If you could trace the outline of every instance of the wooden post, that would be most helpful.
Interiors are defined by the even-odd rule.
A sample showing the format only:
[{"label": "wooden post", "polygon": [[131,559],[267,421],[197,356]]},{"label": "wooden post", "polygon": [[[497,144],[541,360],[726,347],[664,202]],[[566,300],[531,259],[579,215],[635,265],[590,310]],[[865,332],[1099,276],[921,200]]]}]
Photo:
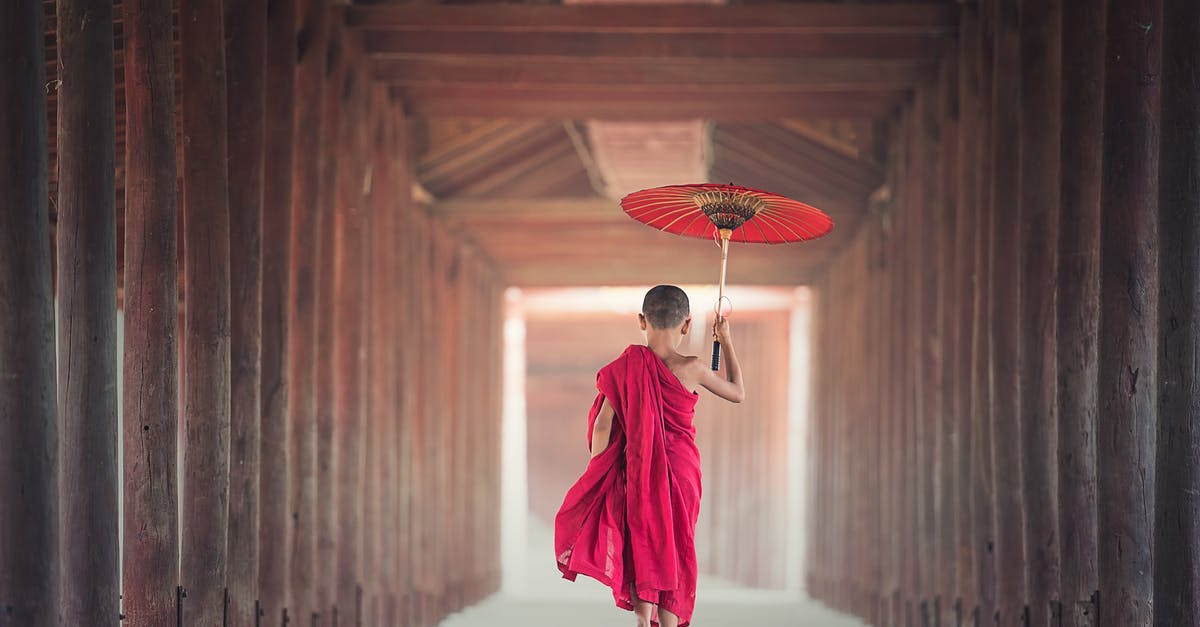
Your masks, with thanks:
[{"label": "wooden post", "polygon": [[1200,132],[1197,125],[1200,96],[1199,80],[1200,44],[1193,29],[1200,21],[1200,4],[1168,0],[1164,3],[1161,195],[1160,200],[1160,313],[1159,317],[1160,373],[1156,511],[1155,526],[1155,589],[1154,606],[1156,626],[1200,623],[1200,402],[1200,373],[1197,366],[1200,338],[1200,217]]},{"label": "wooden post", "polygon": [[1161,65],[1160,30],[1162,15],[1160,0],[1110,0],[1108,15],[1102,182],[1099,359],[1099,412],[1096,425],[1098,482],[1100,623],[1103,627],[1145,627],[1153,624],[1153,532],[1157,403],[1158,236],[1159,74]]},{"label": "wooden post", "polygon": [[0,362],[5,370],[0,379],[0,441],[5,442],[6,453],[0,457],[0,502],[5,503],[0,528],[0,607],[5,607],[5,620],[22,625],[53,627],[59,624],[57,428],[54,321],[47,188],[47,125],[42,1],[18,0],[0,4],[0,67],[5,68],[4,87],[0,91],[0,185],[6,205],[0,211]]},{"label": "wooden post", "polygon": [[175,100],[153,95],[174,93],[171,0],[127,0],[123,5],[126,134],[124,320],[124,529],[123,608],[126,626],[151,627],[172,624],[176,617],[176,592],[179,562],[177,471],[178,390],[178,337],[177,180]]},{"label": "wooden post", "polygon": [[185,360],[184,379],[186,434],[184,456],[181,585],[188,591],[183,613],[186,624],[213,625],[223,622],[226,582],[229,479],[230,397],[230,221],[227,168],[227,115],[222,2],[180,0],[179,17],[182,57],[181,86],[182,90],[185,287]]},{"label": "wooden post", "polygon": [[289,415],[289,306],[290,298],[292,185],[295,75],[296,0],[284,0],[267,3],[264,147],[266,156],[263,169],[262,305],[260,475],[259,590],[265,625],[281,625],[283,612],[287,604],[290,544]]},{"label": "wooden post", "polygon": [[[339,170],[341,161],[355,156],[342,143],[343,126],[350,115],[343,106],[343,35],[331,27],[326,50],[322,53],[324,68],[323,100],[318,195],[319,226],[315,238],[326,259],[316,270],[316,353],[320,356],[315,365],[314,399],[316,410],[317,448],[316,476],[317,510],[317,543],[316,564],[322,565],[315,574],[317,610],[331,625],[335,611],[341,620],[347,608],[337,608],[339,483],[337,477],[336,456],[339,452],[336,415],[334,350],[338,324],[335,287],[337,233],[336,228],[339,176],[347,176]],[[337,23],[331,14],[330,25]]]},{"label": "wooden post", "polygon": [[1062,37],[1061,189],[1057,334],[1059,450],[1059,533],[1061,552],[1061,596],[1063,603],[1063,626],[1092,627],[1097,621],[1092,595],[1098,589],[1096,471],[1097,354],[1101,175],[1105,13],[1085,1],[1063,0]]},{"label": "wooden post", "polygon": [[231,362],[232,368],[231,399],[230,484],[227,586],[229,590],[228,624],[253,626],[259,597],[259,494],[261,441],[262,261],[264,145],[267,25],[265,0],[225,0],[226,55],[228,60],[227,93],[229,111],[228,156],[230,219]]},{"label": "wooden post", "polygon": [[60,532],[62,575],[61,619],[69,624],[115,624],[119,616],[119,566],[116,347],[116,256],[114,168],[115,104],[112,3],[101,0],[65,0],[57,4],[59,64],[58,113],[58,254],[59,385],[61,489]]},{"label": "wooden post", "polygon": [[298,31],[295,36],[295,51],[298,55],[295,84],[295,111],[292,203],[289,332],[289,408],[291,419],[291,450],[290,505],[292,512],[289,613],[293,624],[308,627],[318,609],[315,598],[317,519],[316,463],[317,459],[317,439],[314,396],[316,353],[316,279],[329,253],[322,250],[319,235],[319,197],[322,109],[327,34],[326,9],[322,0],[305,0],[301,6]]},{"label": "wooden post", "polygon": [[1028,625],[1042,627],[1051,625],[1051,603],[1059,602],[1059,560],[1057,496],[1057,450],[1055,304],[1057,269],[1061,111],[1061,3],[1057,0],[1022,0],[1020,8],[1020,206],[1020,332],[1019,385],[1021,392],[1019,416],[1021,461],[1025,512],[1024,538],[1027,565]]}]

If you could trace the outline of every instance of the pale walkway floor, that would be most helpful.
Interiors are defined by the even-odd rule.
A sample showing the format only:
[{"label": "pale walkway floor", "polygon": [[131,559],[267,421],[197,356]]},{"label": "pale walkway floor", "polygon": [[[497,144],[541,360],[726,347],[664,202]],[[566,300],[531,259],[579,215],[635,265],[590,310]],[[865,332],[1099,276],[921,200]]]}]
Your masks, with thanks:
[{"label": "pale walkway floor", "polygon": [[[572,583],[561,579],[553,563],[551,543],[546,529],[531,529],[528,556],[523,572],[527,573],[522,586],[509,586],[508,590],[446,619],[439,627],[630,627],[636,624],[633,614],[616,608],[609,590],[593,580],[583,577]],[[785,593],[741,588],[734,585],[701,575],[695,614],[692,623],[693,627],[748,627],[771,626],[826,627],[863,627],[859,620],[832,611],[811,600]]]}]

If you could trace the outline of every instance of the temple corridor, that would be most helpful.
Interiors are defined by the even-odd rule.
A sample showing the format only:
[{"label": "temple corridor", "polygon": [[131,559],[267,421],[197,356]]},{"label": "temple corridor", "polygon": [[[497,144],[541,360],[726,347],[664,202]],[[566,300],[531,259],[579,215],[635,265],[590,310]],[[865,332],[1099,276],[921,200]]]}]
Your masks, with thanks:
[{"label": "temple corridor", "polygon": [[587,462],[585,425],[599,367],[642,338],[634,317],[648,285],[684,286],[698,329],[683,349],[706,354],[721,252],[713,242],[655,231],[623,214],[619,199],[641,188],[707,181],[767,190],[820,207],[837,224],[828,236],[794,245],[733,244],[728,278],[734,338],[747,376],[745,403],[724,405],[702,391],[696,418],[704,491],[695,537],[701,581],[695,627],[754,625],[921,627],[1200,627],[1200,3],[1193,0],[721,0],[654,2],[607,0],[2,0],[0,21],[0,627],[445,627],[632,624],[598,585],[558,581],[547,535],[564,492]]}]

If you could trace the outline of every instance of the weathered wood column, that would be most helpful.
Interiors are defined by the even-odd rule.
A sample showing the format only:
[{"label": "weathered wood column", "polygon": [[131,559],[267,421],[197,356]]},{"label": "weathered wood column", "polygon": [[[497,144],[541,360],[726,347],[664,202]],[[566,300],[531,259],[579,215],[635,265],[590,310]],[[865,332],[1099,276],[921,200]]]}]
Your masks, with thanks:
[{"label": "weathered wood column", "polygon": [[0,606],[5,608],[7,622],[35,627],[57,626],[59,609],[57,427],[53,303],[47,191],[47,125],[42,1],[16,0],[0,4],[0,66],[6,69],[0,96],[0,184],[5,204],[0,211],[0,362],[5,373],[0,378],[0,441],[5,442],[6,453],[0,457],[0,502],[5,504],[0,532]]},{"label": "weathered wood column", "polygon": [[295,73],[296,0],[267,2],[264,152],[262,266],[262,314],[260,447],[259,592],[265,625],[282,625],[287,604],[290,545],[289,472],[289,325],[292,189]]},{"label": "weathered wood column", "polygon": [[1155,545],[1155,626],[1182,625],[1200,623],[1200,372],[1197,365],[1200,354],[1200,159],[1200,41],[1194,30],[1200,22],[1200,4],[1175,0],[1164,1],[1162,124],[1160,218],[1159,410]]},{"label": "weathered wood column", "polygon": [[230,221],[231,327],[231,399],[230,488],[227,586],[229,590],[227,622],[232,625],[253,625],[256,617],[259,575],[259,500],[261,425],[262,287],[262,254],[266,44],[266,0],[225,0],[225,13],[228,105],[229,109],[228,156]]},{"label": "weathered wood column", "polygon": [[185,355],[184,381],[186,432],[184,455],[181,585],[188,591],[183,614],[186,624],[215,625],[223,621],[227,556],[230,413],[230,221],[227,166],[227,112],[222,1],[182,0],[179,9],[182,96],[185,288]]},{"label": "weathered wood column", "polygon": [[289,613],[293,624],[309,625],[318,609],[315,598],[317,521],[316,515],[317,499],[316,478],[317,440],[314,397],[316,352],[316,277],[324,261],[319,236],[319,160],[321,151],[322,99],[327,35],[325,6],[323,0],[304,0],[298,17],[299,24],[294,43],[297,60],[295,87],[294,146],[292,200],[290,298],[289,321],[289,406],[291,431],[290,452],[290,503],[292,520],[289,587]]},{"label": "weathered wood column", "polygon": [[1162,13],[1160,0],[1109,0],[1108,12],[1101,210],[1101,238],[1099,358],[1099,411],[1096,424],[1099,532],[1100,625],[1107,627],[1146,627],[1153,623],[1153,538],[1158,340],[1158,243],[1159,73],[1161,65],[1161,35]]},{"label": "weathered wood column", "polygon": [[171,0],[127,0],[123,3],[126,139],[124,309],[124,527],[123,608],[126,626],[157,627],[175,622],[179,562],[177,460],[178,399],[178,304],[176,123],[174,99],[157,95],[174,93],[172,6]]},{"label": "weathered wood column", "polygon": [[1020,328],[1019,385],[1021,392],[1019,412],[1021,464],[1025,514],[1024,535],[1025,539],[1029,626],[1048,627],[1059,602],[1058,470],[1056,380],[1055,303],[1057,284],[1061,133],[1061,0],[1021,0],[1020,7],[1020,98],[1009,105],[1020,110],[1020,268]]},{"label": "weathered wood column", "polygon": [[1093,596],[1098,587],[1096,496],[1097,329],[1098,321],[1101,154],[1104,76],[1105,14],[1087,0],[1063,0],[1062,44],[1061,189],[1057,324],[1059,488],[1062,622],[1067,627],[1092,627],[1097,619]]},{"label": "weathered wood column", "polygon": [[113,6],[105,0],[64,0],[57,5],[59,62],[58,115],[58,272],[60,467],[60,547],[62,562],[61,620],[69,624],[116,625],[119,619],[119,566],[117,422],[116,255],[114,166],[115,156],[115,100],[113,43]]}]

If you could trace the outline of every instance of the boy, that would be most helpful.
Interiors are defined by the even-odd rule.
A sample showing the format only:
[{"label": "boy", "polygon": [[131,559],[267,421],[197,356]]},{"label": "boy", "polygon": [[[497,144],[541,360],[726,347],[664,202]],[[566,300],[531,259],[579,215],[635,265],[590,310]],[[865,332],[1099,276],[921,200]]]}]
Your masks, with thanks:
[{"label": "boy", "polygon": [[678,287],[660,284],[647,292],[638,322],[646,334],[646,346],[633,345],[596,375],[599,392],[589,415],[589,445],[592,457],[583,475],[568,492],[555,522],[555,544],[558,566],[564,577],[573,581],[579,573],[590,576],[611,587],[618,606],[636,612],[639,627],[649,627],[653,621],[664,627],[687,627],[694,609],[697,568],[693,539],[701,494],[700,463],[693,420],[699,386],[731,402],[742,402],[745,393],[727,319],[718,316],[713,330],[726,358],[726,378],[721,378],[700,358],[679,354],[676,349],[692,326],[688,296]]}]

